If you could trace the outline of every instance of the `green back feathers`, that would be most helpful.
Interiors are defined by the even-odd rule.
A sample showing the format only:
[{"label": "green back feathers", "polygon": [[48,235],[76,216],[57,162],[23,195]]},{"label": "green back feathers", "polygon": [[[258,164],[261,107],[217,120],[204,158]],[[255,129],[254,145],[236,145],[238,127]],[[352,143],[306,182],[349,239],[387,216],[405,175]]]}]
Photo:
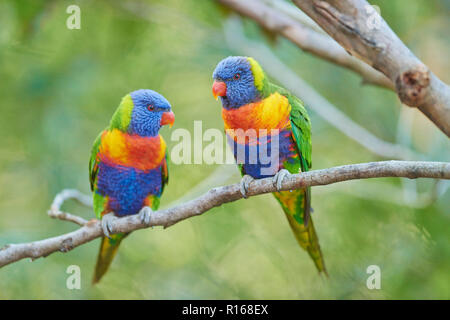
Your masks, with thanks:
[{"label": "green back feathers", "polygon": [[131,119],[132,112],[134,105],[130,94],[123,97],[121,102],[119,106],[113,115],[111,120],[109,129],[118,129],[124,132],[126,132],[130,123]]}]

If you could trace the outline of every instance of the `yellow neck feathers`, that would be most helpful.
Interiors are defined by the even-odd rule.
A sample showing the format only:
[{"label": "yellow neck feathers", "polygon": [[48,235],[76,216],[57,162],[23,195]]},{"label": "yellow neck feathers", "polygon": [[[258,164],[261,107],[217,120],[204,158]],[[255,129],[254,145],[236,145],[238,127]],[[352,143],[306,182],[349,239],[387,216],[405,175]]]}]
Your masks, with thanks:
[{"label": "yellow neck feathers", "polygon": [[263,71],[261,67],[257,61],[250,57],[248,57],[247,60],[249,61],[253,75],[254,75],[254,81],[256,88],[260,91],[264,90],[263,89],[264,78],[265,76]]}]

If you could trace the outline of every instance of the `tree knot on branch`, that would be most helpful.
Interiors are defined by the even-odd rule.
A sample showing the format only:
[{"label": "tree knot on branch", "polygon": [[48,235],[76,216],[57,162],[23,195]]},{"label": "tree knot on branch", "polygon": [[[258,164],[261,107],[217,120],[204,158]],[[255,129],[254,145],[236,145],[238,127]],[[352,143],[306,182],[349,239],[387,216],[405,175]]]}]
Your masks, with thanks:
[{"label": "tree knot on branch", "polygon": [[417,107],[423,104],[427,93],[427,89],[430,84],[430,73],[428,68],[423,65],[419,65],[417,68],[405,71],[398,76],[396,80],[396,87],[400,98],[403,103],[411,107]]},{"label": "tree knot on branch", "polygon": [[70,237],[65,239],[64,239],[61,244],[60,251],[63,252],[67,252],[73,249],[74,248],[72,238]]}]

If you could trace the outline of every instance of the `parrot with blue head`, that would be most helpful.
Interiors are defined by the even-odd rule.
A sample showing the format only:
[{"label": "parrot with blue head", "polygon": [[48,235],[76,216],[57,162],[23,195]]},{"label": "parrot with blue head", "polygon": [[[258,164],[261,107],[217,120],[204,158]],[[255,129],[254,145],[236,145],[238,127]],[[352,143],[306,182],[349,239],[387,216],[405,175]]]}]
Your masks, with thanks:
[{"label": "parrot with blue head", "polygon": [[116,253],[121,242],[128,234],[124,233],[110,234],[112,221],[118,218],[138,214],[143,223],[149,224],[152,211],[158,208],[161,195],[168,180],[168,164],[166,144],[159,132],[160,128],[165,125],[173,126],[174,118],[170,103],[160,94],[152,90],[142,89],[126,95],[113,115],[108,127],[100,133],[93,144],[89,166],[89,174],[91,189],[93,193],[93,204],[96,217],[101,220],[104,236],[102,240],[92,283],[97,283],[107,271]]},{"label": "parrot with blue head", "polygon": [[[290,226],[300,246],[308,252],[319,272],[327,274],[317,235],[310,215],[311,209],[311,192],[309,187],[304,189],[285,191],[280,190],[283,179],[290,174],[308,171],[311,167],[311,123],[305,107],[301,100],[284,89],[270,82],[259,63],[251,57],[231,56],[220,61],[213,72],[213,82],[212,90],[215,98],[220,97],[222,104],[222,116],[228,142],[232,148],[241,173],[243,177],[240,184],[242,193],[245,199],[250,182],[254,179],[273,177],[273,181],[278,191],[273,194],[280,204],[286,216]],[[275,161],[269,163],[260,156],[262,147]],[[239,150],[245,150],[240,154],[245,156],[243,160],[239,155]]]}]

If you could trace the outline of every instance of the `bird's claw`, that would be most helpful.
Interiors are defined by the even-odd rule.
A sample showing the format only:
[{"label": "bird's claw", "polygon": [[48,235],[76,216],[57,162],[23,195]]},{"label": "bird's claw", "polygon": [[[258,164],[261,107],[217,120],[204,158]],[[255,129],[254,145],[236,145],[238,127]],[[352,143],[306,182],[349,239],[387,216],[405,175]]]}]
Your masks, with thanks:
[{"label": "bird's claw", "polygon": [[112,233],[112,222],[118,218],[112,212],[103,216],[101,221],[101,225],[104,235],[111,240],[110,233]]},{"label": "bird's claw", "polygon": [[150,207],[146,206],[142,208],[138,214],[141,221],[143,223],[147,225],[151,224],[150,223],[151,213],[152,215],[153,211]]},{"label": "bird's claw", "polygon": [[273,183],[277,190],[278,191],[280,191],[282,186],[282,183],[285,177],[290,175],[290,173],[289,171],[285,169],[281,169],[281,170],[277,172],[273,178]]},{"label": "bird's claw", "polygon": [[247,194],[249,186],[249,184],[255,179],[249,175],[244,175],[240,182],[240,191],[244,199],[248,199]]}]

